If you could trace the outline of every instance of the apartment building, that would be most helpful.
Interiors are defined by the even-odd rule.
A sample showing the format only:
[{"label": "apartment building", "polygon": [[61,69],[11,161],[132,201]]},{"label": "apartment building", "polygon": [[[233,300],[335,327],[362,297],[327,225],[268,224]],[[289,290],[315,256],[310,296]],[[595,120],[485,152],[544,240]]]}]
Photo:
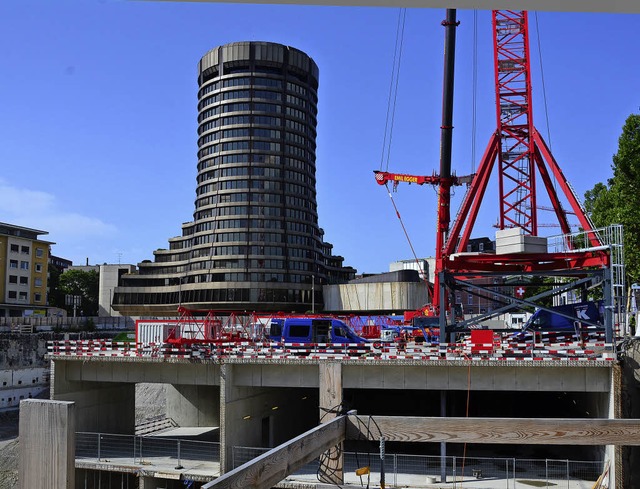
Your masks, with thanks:
[{"label": "apartment building", "polygon": [[49,233],[45,231],[0,222],[0,317],[21,317],[33,315],[46,315],[47,294],[48,261],[50,253],[50,246],[55,243],[38,238]]}]

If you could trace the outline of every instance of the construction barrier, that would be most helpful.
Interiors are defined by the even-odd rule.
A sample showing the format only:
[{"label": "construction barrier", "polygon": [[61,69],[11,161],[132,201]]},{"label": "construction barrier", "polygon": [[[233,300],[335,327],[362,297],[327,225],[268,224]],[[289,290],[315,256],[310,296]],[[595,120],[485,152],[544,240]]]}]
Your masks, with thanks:
[{"label": "construction barrier", "polygon": [[49,356],[100,357],[133,357],[207,359],[239,358],[244,359],[337,359],[347,361],[353,359],[379,360],[458,361],[462,360],[471,361],[487,360],[496,361],[525,361],[538,362],[616,360],[616,354],[613,345],[604,342],[516,343],[509,341],[482,343],[461,342],[463,343],[409,345],[402,347],[392,344],[369,343],[357,344],[306,344],[302,343],[234,342],[209,345],[179,346],[159,344],[142,344],[96,340],[48,341],[47,348]]}]

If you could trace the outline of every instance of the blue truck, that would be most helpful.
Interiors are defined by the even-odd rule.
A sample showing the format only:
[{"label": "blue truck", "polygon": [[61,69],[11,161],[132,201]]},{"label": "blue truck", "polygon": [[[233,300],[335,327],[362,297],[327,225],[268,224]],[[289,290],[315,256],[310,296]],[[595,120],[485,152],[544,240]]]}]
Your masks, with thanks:
[{"label": "blue truck", "polygon": [[271,318],[266,332],[269,340],[287,343],[294,343],[315,344],[322,343],[345,344],[357,344],[368,343],[367,340],[357,335],[347,324],[340,320],[332,318],[287,317],[289,318]]},{"label": "blue truck", "polygon": [[518,339],[530,338],[533,333],[563,333],[581,338],[591,334],[595,335],[604,333],[604,308],[603,301],[589,301],[552,307],[551,310],[538,309],[523,326],[522,330],[514,335]]}]

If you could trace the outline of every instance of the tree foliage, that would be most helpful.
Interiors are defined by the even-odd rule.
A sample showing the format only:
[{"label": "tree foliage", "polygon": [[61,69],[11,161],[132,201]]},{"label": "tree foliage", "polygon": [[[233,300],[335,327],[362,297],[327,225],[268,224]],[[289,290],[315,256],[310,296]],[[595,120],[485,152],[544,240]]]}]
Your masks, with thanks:
[{"label": "tree foliage", "polygon": [[[87,271],[79,270],[66,270],[59,278],[59,289],[65,295],[81,296],[82,298],[78,313],[85,316],[96,316],[98,312],[99,277],[99,273],[94,270]],[[73,306],[65,306],[69,313],[73,313]]]},{"label": "tree foliage", "polygon": [[48,275],[47,286],[49,290],[48,295],[48,305],[50,306],[65,309],[65,297],[59,285],[60,279],[62,272],[58,267],[50,264],[48,271]]},{"label": "tree foliage", "polygon": [[623,225],[625,264],[628,276],[631,281],[635,282],[640,280],[640,114],[632,114],[627,119],[623,127],[619,140],[618,151],[613,157],[612,171],[614,175],[605,183],[598,183],[590,190],[585,193],[585,208],[596,227],[600,227],[618,223]]}]

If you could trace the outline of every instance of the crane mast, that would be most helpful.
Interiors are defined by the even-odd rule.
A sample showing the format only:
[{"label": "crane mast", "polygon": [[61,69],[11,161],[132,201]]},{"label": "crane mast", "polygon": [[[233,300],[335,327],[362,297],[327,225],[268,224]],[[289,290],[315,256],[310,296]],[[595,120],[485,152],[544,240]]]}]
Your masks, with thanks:
[{"label": "crane mast", "polygon": [[492,14],[493,39],[497,124],[497,132],[500,139],[500,147],[497,154],[499,166],[499,191],[500,207],[499,228],[519,227],[528,235],[537,236],[535,177],[535,151],[532,136],[534,130],[531,99],[530,57],[528,30],[528,17],[526,11],[494,10]]}]

